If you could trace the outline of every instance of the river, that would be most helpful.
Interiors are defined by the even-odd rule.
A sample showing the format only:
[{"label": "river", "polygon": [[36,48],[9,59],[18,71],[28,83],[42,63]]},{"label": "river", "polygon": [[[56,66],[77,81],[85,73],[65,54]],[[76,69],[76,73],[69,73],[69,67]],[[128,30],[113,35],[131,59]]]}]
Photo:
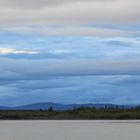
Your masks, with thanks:
[{"label": "river", "polygon": [[85,121],[83,120],[79,121],[77,120],[73,121],[69,121],[65,120],[61,121],[55,120],[57,121],[46,121],[42,120],[44,121],[0,121],[0,140],[138,140],[140,137],[140,121],[134,120],[136,121],[113,121],[115,120],[107,121],[99,121],[101,120],[95,121]]}]

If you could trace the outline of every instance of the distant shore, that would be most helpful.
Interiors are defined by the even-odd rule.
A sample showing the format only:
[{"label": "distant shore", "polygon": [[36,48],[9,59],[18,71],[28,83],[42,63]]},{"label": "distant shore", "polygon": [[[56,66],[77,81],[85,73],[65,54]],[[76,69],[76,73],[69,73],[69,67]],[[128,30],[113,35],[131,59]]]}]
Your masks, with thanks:
[{"label": "distant shore", "polygon": [[0,110],[0,120],[139,120],[140,118],[140,107],[137,107],[133,108],[128,108],[130,109],[122,108],[102,108],[98,109],[94,108],[79,108],[71,110],[63,111],[59,111],[53,110],[53,108],[48,109],[50,110]]}]

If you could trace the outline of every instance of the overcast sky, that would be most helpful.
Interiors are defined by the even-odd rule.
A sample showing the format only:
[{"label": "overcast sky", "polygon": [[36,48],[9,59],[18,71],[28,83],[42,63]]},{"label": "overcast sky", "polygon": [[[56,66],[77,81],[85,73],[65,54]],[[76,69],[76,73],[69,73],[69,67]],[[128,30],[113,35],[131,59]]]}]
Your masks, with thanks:
[{"label": "overcast sky", "polygon": [[103,103],[126,104],[140,104],[140,30],[140,0],[0,0],[0,105],[9,105],[11,106],[39,102],[77,103]]}]

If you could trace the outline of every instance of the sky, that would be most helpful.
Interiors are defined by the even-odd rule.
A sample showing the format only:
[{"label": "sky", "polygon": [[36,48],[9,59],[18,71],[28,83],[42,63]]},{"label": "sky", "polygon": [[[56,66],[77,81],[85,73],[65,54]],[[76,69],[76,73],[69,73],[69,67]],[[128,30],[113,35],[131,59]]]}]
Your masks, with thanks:
[{"label": "sky", "polygon": [[140,0],[0,0],[0,106],[15,106],[39,102],[51,102],[68,104],[73,103],[101,103],[124,104],[140,104],[140,9]]}]

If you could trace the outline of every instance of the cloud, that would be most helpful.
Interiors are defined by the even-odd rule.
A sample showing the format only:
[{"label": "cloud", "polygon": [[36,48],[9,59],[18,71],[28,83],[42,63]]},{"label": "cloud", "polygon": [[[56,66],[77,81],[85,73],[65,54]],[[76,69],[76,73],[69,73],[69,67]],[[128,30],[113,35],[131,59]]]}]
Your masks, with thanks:
[{"label": "cloud", "polygon": [[123,78],[117,80],[113,82],[112,83],[112,84],[122,86],[122,87],[124,86],[128,87],[127,86],[133,87],[131,86],[136,87],[140,84],[140,77],[138,76],[134,76],[130,75],[128,76],[127,76]]},{"label": "cloud", "polygon": [[74,86],[75,85],[70,82],[65,83],[65,80],[68,78],[48,78],[50,79],[42,80],[20,80],[13,83],[6,84],[10,87],[14,87],[19,89],[20,90],[29,92],[29,91],[40,90],[56,89],[56,90],[60,89],[64,89],[74,87]]},{"label": "cloud", "polygon": [[[32,103],[37,102],[46,102],[46,101],[50,102],[71,103],[104,103],[125,104],[137,104],[140,102],[140,98],[139,89],[140,91],[139,82],[140,76],[128,75],[117,75],[97,76],[93,75],[95,76],[79,76],[67,77],[51,78],[44,80],[24,80],[14,81],[13,83],[2,85],[0,87],[0,100],[0,104],[3,105],[15,105]],[[130,83],[133,82],[132,84]]]},{"label": "cloud", "polygon": [[[109,0],[105,2],[103,0],[97,1],[98,0],[94,0],[70,1],[72,2],[65,0],[67,1],[58,0],[60,1],[46,1],[44,0],[40,1],[36,1],[28,0],[28,2],[22,1],[13,0],[9,2],[9,1],[5,0],[7,2],[1,1],[0,20],[1,24],[2,22],[8,25],[16,24],[26,24],[30,23],[35,25],[37,23],[45,24],[68,23],[100,23],[98,22],[104,23],[108,22],[119,23],[135,23],[140,22],[139,15],[139,0]],[[57,6],[51,7],[50,7],[48,3],[51,3]],[[55,4],[57,3],[62,3],[59,5]],[[17,8],[14,7],[17,5]],[[22,4],[20,3],[25,2]],[[40,7],[38,6],[41,5]]]},{"label": "cloud", "polygon": [[[82,36],[64,36],[66,35],[60,36],[43,36],[31,34],[25,34],[5,32],[1,33],[2,38],[0,40],[0,47],[1,49],[0,58],[5,57],[5,58],[26,59],[34,59],[38,60],[43,59],[75,59],[90,59],[110,61],[111,60],[116,61],[127,60],[139,60],[140,53],[139,48],[140,43],[137,37],[106,37]],[[5,53],[6,50],[6,55],[1,53]]]},{"label": "cloud", "polygon": [[25,34],[29,33],[33,33],[42,35],[53,36],[51,35],[58,36],[58,35],[62,36],[66,35],[67,36],[81,36],[79,35],[86,36],[93,36],[110,37],[121,37],[138,36],[140,33],[140,32],[138,29],[137,31],[133,30],[126,30],[114,28],[108,28],[103,26],[105,25],[101,25],[104,27],[93,27],[85,25],[86,26],[76,25],[66,25],[62,27],[61,26],[55,27],[53,28],[49,26],[41,26],[43,27],[38,26],[32,27],[34,26],[19,26],[7,27],[3,27],[1,28],[5,31],[16,32],[22,34],[20,33],[25,33]]},{"label": "cloud", "polygon": [[[39,0],[41,1],[35,0],[26,0],[22,1],[16,0],[9,1],[7,0],[3,1],[1,0],[0,2],[1,6],[10,7],[8,6],[18,8],[19,6],[19,5],[23,8],[27,7],[31,8],[29,7],[36,8],[40,8],[54,6],[58,6],[60,5],[72,3],[83,2],[90,1],[88,2],[93,1],[98,1],[96,0],[70,0],[72,1],[68,0],[50,0],[52,1],[48,0]],[[97,0],[103,2],[105,1],[102,0]],[[109,0],[105,0],[107,1]]]},{"label": "cloud", "polygon": [[132,42],[128,41],[130,42],[126,41],[121,41],[115,40],[111,40],[107,42],[108,45],[113,46],[126,46],[127,47],[132,45]]},{"label": "cloud", "polygon": [[36,51],[22,50],[17,50],[10,48],[0,48],[0,55],[14,54],[38,54],[41,52]]},{"label": "cloud", "polygon": [[49,101],[67,103],[73,102],[78,103],[122,103],[140,103],[140,98],[139,92],[140,90],[139,83],[140,67],[139,48],[140,44],[139,40],[140,32],[140,4],[139,0],[0,0],[0,84],[0,103],[12,105],[23,104],[34,102]]},{"label": "cloud", "polygon": [[[101,35],[105,36],[106,35],[123,36],[129,34],[136,35],[140,34],[138,31],[123,31],[123,29],[119,29],[115,30],[111,29],[110,30],[105,27],[103,28],[91,28],[93,27],[86,28],[85,25],[95,24],[113,24],[120,25],[129,24],[127,25],[136,24],[140,24],[139,0],[82,0],[50,0],[39,0],[41,1],[25,0],[24,1],[18,0],[7,1],[0,0],[0,22],[1,28],[12,28],[12,30],[18,30],[22,32],[30,30],[32,32],[37,32],[44,33],[48,35]],[[49,28],[47,29],[43,26],[55,26],[58,28]],[[60,25],[62,27],[57,27]]]},{"label": "cloud", "polygon": [[98,75],[139,75],[140,73],[140,66],[138,65],[140,61],[98,61],[86,59],[84,60],[57,60],[44,60],[46,59],[40,60],[34,60],[18,59],[20,60],[1,58],[0,61],[0,68],[1,66],[0,73],[0,80],[3,81],[10,81],[10,83],[12,79],[13,81],[24,80],[43,80],[53,77],[59,77],[78,76]]}]

